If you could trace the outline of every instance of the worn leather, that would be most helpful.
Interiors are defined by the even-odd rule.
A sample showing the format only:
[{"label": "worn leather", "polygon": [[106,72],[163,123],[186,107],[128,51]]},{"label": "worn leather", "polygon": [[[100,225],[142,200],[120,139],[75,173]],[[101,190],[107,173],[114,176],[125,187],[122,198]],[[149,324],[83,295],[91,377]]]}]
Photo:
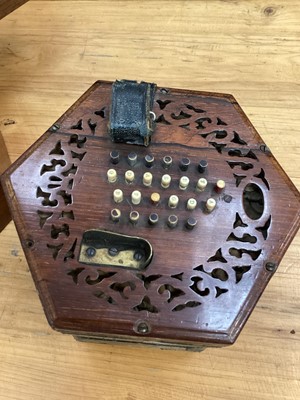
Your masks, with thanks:
[{"label": "worn leather", "polygon": [[154,128],[154,119],[149,112],[152,110],[154,97],[156,89],[156,84],[152,83],[141,82],[126,80],[115,81],[112,87],[112,100],[110,112],[110,118],[108,127],[111,138],[113,142],[127,143],[147,146],[149,145]]}]

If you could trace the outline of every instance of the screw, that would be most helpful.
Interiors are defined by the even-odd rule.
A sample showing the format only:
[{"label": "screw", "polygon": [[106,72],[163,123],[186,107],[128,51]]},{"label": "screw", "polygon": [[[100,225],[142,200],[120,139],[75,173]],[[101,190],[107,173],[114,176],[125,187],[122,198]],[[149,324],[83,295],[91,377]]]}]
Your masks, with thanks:
[{"label": "screw", "polygon": [[109,248],[108,250],[108,254],[113,257],[117,255],[119,252],[117,248],[111,247],[113,248]]},{"label": "screw", "polygon": [[264,153],[270,153],[270,151],[269,147],[265,144],[264,144],[260,146],[260,150]]},{"label": "screw", "polygon": [[134,254],[134,258],[136,261],[140,261],[143,257],[143,255],[138,249]]},{"label": "screw", "polygon": [[91,258],[95,256],[96,252],[96,251],[93,247],[89,247],[86,249],[86,253],[87,257],[90,257]]},{"label": "screw", "polygon": [[60,125],[56,124],[54,124],[50,129],[51,132],[56,132],[60,127]]},{"label": "screw", "polygon": [[223,198],[223,199],[226,203],[230,203],[232,201],[233,197],[229,195],[225,195]]},{"label": "screw", "polygon": [[274,272],[276,270],[277,266],[274,262],[267,262],[265,266],[266,270],[270,272]]},{"label": "screw", "polygon": [[137,327],[137,329],[138,333],[145,334],[147,334],[150,330],[150,329],[147,323],[145,322],[140,322]]},{"label": "screw", "polygon": [[26,247],[31,248],[33,247],[34,243],[35,242],[31,239],[27,239],[25,243]]}]

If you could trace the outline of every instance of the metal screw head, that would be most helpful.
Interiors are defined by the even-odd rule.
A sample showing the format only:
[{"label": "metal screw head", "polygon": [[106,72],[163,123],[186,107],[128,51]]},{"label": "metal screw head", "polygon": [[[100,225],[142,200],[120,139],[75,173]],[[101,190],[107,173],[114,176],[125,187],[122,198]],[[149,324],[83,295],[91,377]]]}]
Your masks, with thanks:
[{"label": "metal screw head", "polygon": [[161,93],[166,94],[170,91],[169,90],[165,88],[161,88],[160,91]]},{"label": "metal screw head", "polygon": [[264,144],[260,146],[260,150],[264,153],[270,153],[270,150],[266,144]]},{"label": "metal screw head", "polygon": [[34,241],[31,239],[27,239],[25,243],[26,247],[28,248],[32,248],[34,245]]},{"label": "metal screw head", "polygon": [[119,253],[119,250],[117,248],[113,247],[108,249],[108,253],[109,255],[114,257],[115,256]]},{"label": "metal screw head", "polygon": [[54,124],[50,129],[51,132],[56,132],[60,127],[58,124]]},{"label": "metal screw head", "polygon": [[86,250],[86,256],[91,258],[95,256],[96,252],[95,248],[91,247],[88,247]]},{"label": "metal screw head", "polygon": [[137,250],[137,252],[136,250],[134,254],[134,258],[136,261],[140,261],[143,257],[143,255],[141,251]]},{"label": "metal screw head", "polygon": [[232,201],[233,197],[229,195],[224,195],[223,199],[226,203],[230,203]]},{"label": "metal screw head", "polygon": [[274,262],[267,262],[265,265],[266,270],[270,272],[274,272],[276,270],[277,266]]},{"label": "metal screw head", "polygon": [[140,322],[137,326],[137,332],[142,334],[146,334],[149,333],[150,329],[149,325],[145,322]]}]

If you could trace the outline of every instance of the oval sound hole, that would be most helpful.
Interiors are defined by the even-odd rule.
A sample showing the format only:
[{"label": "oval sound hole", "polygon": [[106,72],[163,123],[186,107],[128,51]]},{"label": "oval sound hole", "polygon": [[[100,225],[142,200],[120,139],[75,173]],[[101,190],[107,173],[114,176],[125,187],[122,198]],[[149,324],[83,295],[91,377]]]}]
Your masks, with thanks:
[{"label": "oval sound hole", "polygon": [[246,186],[243,192],[243,205],[245,212],[249,218],[250,218],[254,220],[260,219],[264,211],[264,198],[263,193],[259,186],[253,183],[251,183]]}]

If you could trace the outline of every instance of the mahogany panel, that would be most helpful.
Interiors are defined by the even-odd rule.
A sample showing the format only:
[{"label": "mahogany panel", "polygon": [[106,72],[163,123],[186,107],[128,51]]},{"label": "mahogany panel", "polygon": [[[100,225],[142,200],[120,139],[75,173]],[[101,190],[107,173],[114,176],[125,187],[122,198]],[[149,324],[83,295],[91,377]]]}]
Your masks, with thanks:
[{"label": "mahogany panel", "polygon": [[[159,88],[155,98],[156,129],[149,147],[112,143],[107,133],[111,88],[111,83],[98,81],[4,174],[3,181],[23,247],[49,322],[55,329],[82,337],[184,346],[223,345],[234,342],[289,245],[299,226],[300,201],[298,192],[232,96],[220,94]],[[153,259],[142,271],[129,265],[117,266],[93,262],[94,253],[104,250],[99,246],[92,246],[91,262],[82,262],[83,236],[85,232],[98,230],[141,238],[152,244]],[[173,179],[168,189],[161,188],[161,176],[169,173]],[[116,170],[119,179],[114,183],[108,183],[107,172],[111,167]],[[132,205],[131,194],[134,189],[142,193],[141,204]],[[153,180],[151,187],[143,185],[142,179],[145,172],[152,172]],[[180,203],[174,210],[168,206],[169,195],[177,195]],[[124,174],[129,169],[136,173],[133,184],[125,183]],[[163,169],[162,160],[165,155],[172,156],[173,163],[169,170]],[[128,166],[127,155],[134,151],[138,156],[138,162],[133,166]],[[114,189],[122,189],[124,200],[116,204],[113,199]],[[122,214],[119,222],[113,222],[109,213],[116,207]],[[138,211],[140,218],[136,225],[129,222],[129,213],[133,210]],[[205,178],[208,182],[206,189],[200,192],[196,188],[198,178]],[[178,225],[172,229],[166,223],[171,214],[178,216]],[[119,164],[112,164],[110,158],[111,149],[120,152]],[[181,176],[189,177],[189,185],[184,191],[178,187]],[[217,205],[212,212],[207,212],[206,201],[213,197]],[[187,210],[186,203],[190,197],[198,202],[195,210]],[[153,192],[160,194],[160,203],[154,206],[149,199]],[[148,169],[143,158],[149,154],[154,157],[154,165]],[[179,168],[182,158],[189,158],[190,164],[186,172]],[[190,216],[198,221],[194,229],[187,229],[186,222]],[[151,213],[159,214],[158,224],[150,225],[148,219]],[[207,160],[208,166],[204,173],[198,171],[199,160]],[[217,180],[223,180],[227,186],[222,190],[216,190]],[[124,263],[123,252],[118,250],[112,257],[121,257],[119,263]],[[108,244],[107,250],[113,253],[113,247]]]}]

